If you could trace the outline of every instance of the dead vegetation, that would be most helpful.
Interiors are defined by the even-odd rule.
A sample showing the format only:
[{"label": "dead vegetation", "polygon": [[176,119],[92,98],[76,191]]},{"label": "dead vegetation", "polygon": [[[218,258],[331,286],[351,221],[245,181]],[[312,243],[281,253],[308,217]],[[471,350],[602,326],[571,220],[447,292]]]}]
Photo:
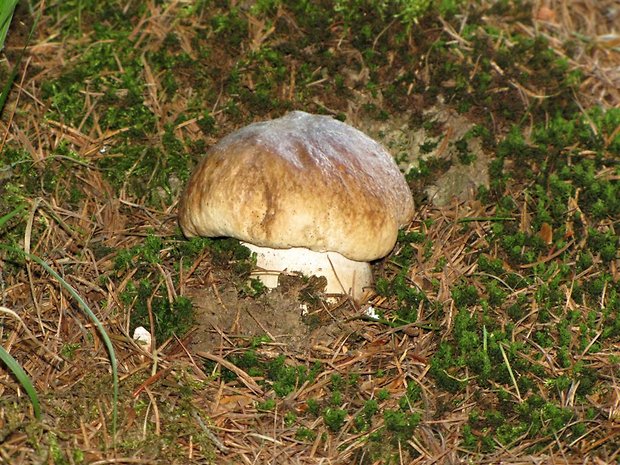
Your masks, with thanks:
[{"label": "dead vegetation", "polygon": [[567,52],[560,51],[566,48],[570,49],[570,59],[571,65],[583,71],[587,77],[580,87],[580,98],[585,98],[583,104],[587,106],[602,103],[613,108],[620,106],[620,71],[617,66],[620,61],[620,33],[617,26],[620,21],[620,10],[616,1],[595,2],[588,0],[567,2],[567,1],[538,1],[534,3],[534,17],[536,27],[528,32],[532,34],[539,33],[548,37],[557,53],[567,57]]},{"label": "dead vegetation", "polygon": [[[471,198],[437,208],[424,203],[392,255],[374,268],[384,286],[360,307],[345,299],[328,305],[313,280],[294,278],[270,295],[247,285],[247,260],[217,241],[190,252],[176,225],[176,200],[193,162],[218,138],[246,123],[296,108],[342,116],[354,121],[393,113],[406,114],[414,125],[417,111],[401,113],[390,95],[392,84],[405,106],[424,105],[433,65],[387,53],[371,63],[375,47],[409,47],[412,55],[426,45],[419,37],[398,42],[389,29],[366,40],[372,53],[338,21],[330,24],[325,37],[310,37],[300,13],[282,4],[261,14],[234,0],[194,9],[190,1],[147,2],[144,9],[130,2],[104,2],[108,9],[80,12],[44,2],[32,5],[41,16],[34,40],[27,47],[16,84],[1,119],[0,208],[2,215],[23,203],[27,212],[0,231],[3,242],[17,245],[45,260],[87,301],[113,339],[120,375],[119,426],[115,436],[111,428],[112,386],[109,357],[96,330],[57,281],[36,264],[10,252],[0,256],[2,296],[0,340],[30,376],[41,399],[45,418],[36,422],[22,388],[7,370],[0,370],[0,462],[14,465],[30,463],[80,464],[224,463],[239,464],[504,463],[602,464],[620,461],[620,396],[617,337],[606,340],[594,353],[575,349],[598,375],[597,388],[576,402],[579,381],[557,395],[545,384],[568,371],[556,361],[557,346],[543,346],[532,338],[538,329],[562,324],[560,314],[538,323],[536,307],[512,319],[505,310],[513,304],[535,305],[539,275],[527,285],[502,282],[541,264],[574,265],[585,248],[586,227],[567,234],[567,250],[548,249],[531,263],[512,262],[490,238],[498,221],[545,237],[558,231],[536,230],[535,210],[517,181],[504,189],[519,213],[507,219],[493,206]],[[479,256],[500,260],[507,275],[491,277],[507,288],[503,301],[483,310],[499,329],[511,328],[512,342],[531,340],[538,353],[518,352],[538,367],[529,388],[577,414],[570,420],[585,425],[582,434],[568,438],[569,422],[553,430],[557,437],[530,437],[524,429],[508,445],[491,438],[501,425],[475,427],[472,412],[494,410],[499,390],[514,405],[525,404],[526,394],[514,380],[452,390],[441,387],[431,362],[464,322],[453,291],[465,282],[481,296],[487,293]],[[574,100],[583,106],[619,107],[617,2],[535,2],[526,17],[503,24],[501,15],[478,18],[486,25],[548,36],[552,50],[586,75]],[[17,15],[5,53],[9,67],[24,44],[32,19],[25,6]],[[429,37],[466,43],[458,20],[424,20],[415,27],[426,28]],[[605,272],[611,276],[599,298],[602,308],[619,278],[618,256],[602,265],[599,257],[574,282]],[[523,109],[542,96],[514,81],[497,95],[520,95],[506,103]],[[147,354],[130,338],[138,320],[151,329],[157,350]],[[183,314],[183,296],[194,300],[195,321],[177,335],[174,318]],[[575,302],[566,283],[561,284],[566,299],[557,307],[586,312],[585,300]],[[446,382],[479,377],[466,371],[447,370]],[[496,137],[507,132],[511,116],[497,115]],[[101,73],[96,80],[83,69],[85,57],[92,52],[89,64]],[[411,87],[396,74],[415,66]],[[612,168],[597,171],[598,178],[619,180]],[[127,31],[102,33],[96,20]],[[617,235],[618,217],[600,221]],[[459,85],[448,78],[437,92],[449,92]],[[474,107],[467,115],[476,123],[484,111]],[[370,307],[386,318],[377,322],[366,315]],[[401,273],[406,287],[393,284]],[[566,40],[576,47],[568,57]],[[500,69],[493,79],[508,79]],[[122,113],[135,104],[140,112]],[[183,164],[169,155],[176,150]],[[505,412],[506,423],[517,413]],[[72,81],[71,72],[85,73]]]}]

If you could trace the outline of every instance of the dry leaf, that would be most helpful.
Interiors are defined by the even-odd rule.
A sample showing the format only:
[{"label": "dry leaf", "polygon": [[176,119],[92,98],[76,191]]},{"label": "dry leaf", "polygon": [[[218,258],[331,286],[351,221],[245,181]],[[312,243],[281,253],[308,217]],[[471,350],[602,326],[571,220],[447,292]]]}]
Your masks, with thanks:
[{"label": "dry leaf", "polygon": [[555,20],[555,12],[551,9],[545,6],[541,6],[535,14],[535,20],[550,22],[554,22]]},{"label": "dry leaf", "polygon": [[551,226],[547,223],[546,222],[542,224],[542,225],[539,232],[539,235],[544,242],[548,245],[551,245],[553,241],[553,230]]}]

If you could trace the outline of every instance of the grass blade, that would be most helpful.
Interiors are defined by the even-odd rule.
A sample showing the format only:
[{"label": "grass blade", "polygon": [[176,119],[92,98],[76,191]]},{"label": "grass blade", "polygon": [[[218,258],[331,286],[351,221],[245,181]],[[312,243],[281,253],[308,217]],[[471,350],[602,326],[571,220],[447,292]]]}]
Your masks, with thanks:
[{"label": "grass blade", "polygon": [[26,373],[16,360],[0,345],[0,359],[13,373],[29,397],[33,406],[34,414],[39,421],[41,418],[41,412],[39,400],[35,389],[30,379]]},{"label": "grass blade", "polygon": [[4,225],[4,224],[19,213],[24,209],[24,206],[20,206],[15,209],[7,214],[1,217],[0,218],[0,230]]},{"label": "grass blade", "polygon": [[4,0],[0,5],[0,51],[4,46],[4,44],[8,30],[13,14],[15,7],[17,4],[17,0]]},{"label": "grass blade", "polygon": [[[0,114],[1,114],[9,94],[23,56],[25,53],[26,48],[30,42],[41,15],[42,7],[34,20],[26,42],[15,63],[7,80],[4,84],[0,96]],[[0,49],[4,46],[4,42],[12,17],[14,9],[17,3],[17,0],[0,0],[0,38],[2,39],[0,43]]]},{"label": "grass blade", "polygon": [[112,426],[113,436],[116,435],[118,412],[118,372],[117,361],[112,343],[103,325],[75,289],[68,283],[52,268],[43,260],[35,255],[27,253],[20,249],[10,246],[4,244],[0,244],[0,249],[4,249],[17,254],[20,254],[36,262],[41,266],[58,281],[61,285],[77,302],[80,307],[86,314],[97,328],[109,354],[113,377],[113,399]]},{"label": "grass blade", "polygon": [[514,387],[515,387],[517,397],[520,402],[522,402],[522,399],[517,382],[513,371],[506,353],[504,349],[504,345],[500,342],[499,346],[503,359],[509,373],[512,382]]}]

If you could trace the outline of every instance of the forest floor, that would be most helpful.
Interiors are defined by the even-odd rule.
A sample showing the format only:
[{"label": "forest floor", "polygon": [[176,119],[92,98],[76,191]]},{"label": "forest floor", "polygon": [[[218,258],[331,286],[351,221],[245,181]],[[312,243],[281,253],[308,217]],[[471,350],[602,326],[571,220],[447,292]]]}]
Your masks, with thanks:
[{"label": "forest floor", "polygon": [[[618,3],[611,0],[442,2],[358,0],[315,1],[55,0],[19,2],[0,64],[2,83],[16,65],[17,77],[0,119],[0,342],[33,382],[41,414],[9,367],[0,365],[0,464],[421,464],[500,463],[607,464],[620,462],[620,47]],[[326,299],[318,279],[285,275],[279,288],[268,293],[251,277],[252,257],[235,239],[185,239],[176,222],[177,202],[193,167],[218,139],[250,123],[278,117],[293,110],[331,115],[362,130],[386,145],[404,171],[416,202],[416,214],[389,256],[373,264],[375,286],[358,305],[347,298]],[[153,335],[153,349],[147,352],[131,336],[142,325]],[[118,402],[113,392],[118,371]],[[101,323],[105,338],[88,311]]]}]

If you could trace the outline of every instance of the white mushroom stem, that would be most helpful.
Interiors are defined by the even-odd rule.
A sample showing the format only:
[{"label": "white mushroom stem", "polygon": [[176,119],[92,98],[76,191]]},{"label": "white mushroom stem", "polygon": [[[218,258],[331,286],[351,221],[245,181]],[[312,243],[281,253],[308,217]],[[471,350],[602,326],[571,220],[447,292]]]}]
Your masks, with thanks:
[{"label": "white mushroom stem", "polygon": [[324,276],[327,280],[326,293],[331,294],[347,294],[359,301],[363,295],[365,288],[372,285],[372,276],[370,263],[351,260],[336,252],[316,252],[305,248],[275,249],[264,247],[242,242],[244,246],[248,247],[252,252],[256,253],[258,269],[252,272],[252,276],[256,277],[267,287],[272,289],[277,287],[279,275],[286,271],[291,272],[298,272],[307,276]]}]

